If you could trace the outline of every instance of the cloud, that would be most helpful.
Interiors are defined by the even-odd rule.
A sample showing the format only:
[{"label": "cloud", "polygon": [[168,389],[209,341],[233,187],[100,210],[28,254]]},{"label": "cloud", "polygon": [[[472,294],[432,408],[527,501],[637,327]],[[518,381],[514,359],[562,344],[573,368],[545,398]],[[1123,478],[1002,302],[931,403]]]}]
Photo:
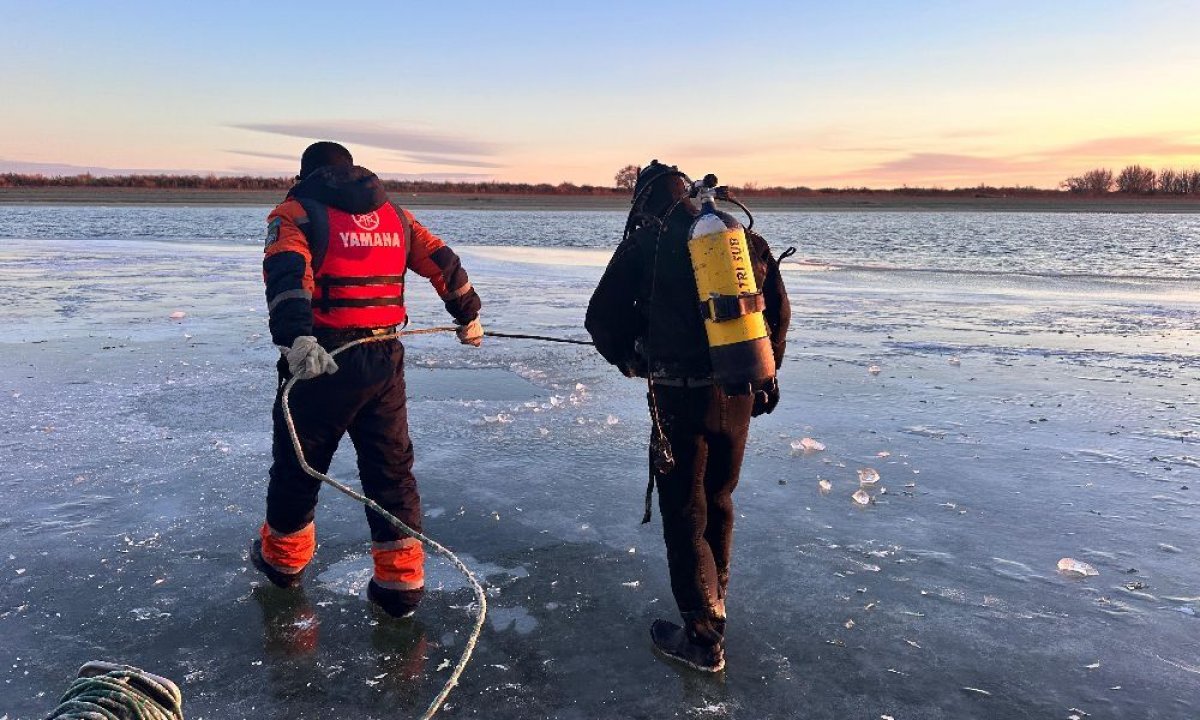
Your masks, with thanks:
[{"label": "cloud", "polygon": [[404,153],[403,158],[408,161],[419,164],[483,168],[501,168],[505,165],[488,161],[424,153]]},{"label": "cloud", "polygon": [[280,153],[273,153],[244,150],[225,150],[225,152],[252,157],[286,161],[290,163],[299,165],[299,154],[291,155]]},{"label": "cloud", "polygon": [[1200,144],[1161,136],[1126,136],[1095,139],[1044,152],[1040,154],[1050,157],[1108,158],[1125,158],[1143,156],[1200,155]]},{"label": "cloud", "polygon": [[495,176],[490,174],[478,173],[432,172],[425,173],[378,173],[379,177],[389,180],[416,180],[453,182],[457,181],[468,182],[489,182],[495,180]]},{"label": "cloud", "polygon": [[331,121],[318,123],[253,123],[233,124],[233,128],[310,140],[333,139],[340,142],[408,153],[431,153],[454,156],[477,156],[490,157],[496,155],[500,148],[496,143],[418,129],[394,127],[382,124],[358,121]]},{"label": "cloud", "polygon": [[228,175],[228,172],[212,172],[208,170],[148,168],[117,168],[101,166],[67,164],[62,163],[27,161],[17,161],[0,158],[0,172],[22,174],[38,174],[52,177],[59,176],[71,176],[89,174],[97,176],[144,175],[170,175],[205,176],[210,174],[219,175]]},{"label": "cloud", "polygon": [[916,183],[934,180],[968,178],[975,182],[982,182],[996,176],[1007,176],[1017,173],[1045,170],[1042,163],[1001,158],[942,153],[914,153],[903,157],[831,176],[813,179],[817,181],[875,180]]},{"label": "cloud", "polygon": [[829,152],[870,153],[894,153],[903,152],[905,148],[894,146],[850,146],[852,147],[821,148],[821,150]]},{"label": "cloud", "polygon": [[1164,163],[1178,162],[1178,156],[1200,156],[1200,144],[1184,139],[1151,135],[1100,138],[1062,146],[996,156],[946,153],[916,152],[872,165],[818,178],[808,178],[805,182],[876,182],[921,184],[947,182],[973,184],[997,181],[1027,183],[1046,180],[1069,171],[1069,167],[1076,164],[1103,162],[1119,165],[1149,157],[1160,158]]}]

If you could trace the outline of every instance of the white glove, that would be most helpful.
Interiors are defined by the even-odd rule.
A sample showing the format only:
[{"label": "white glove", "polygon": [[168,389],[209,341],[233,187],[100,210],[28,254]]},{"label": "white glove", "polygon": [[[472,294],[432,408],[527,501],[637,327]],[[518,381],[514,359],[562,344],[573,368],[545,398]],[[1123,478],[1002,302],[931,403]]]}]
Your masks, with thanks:
[{"label": "white glove", "polygon": [[481,345],[484,333],[482,326],[477,317],[465,325],[459,325],[456,331],[456,335],[462,344],[471,345],[478,348]]},{"label": "white glove", "polygon": [[325,373],[334,373],[338,370],[338,366],[330,354],[320,345],[314,336],[299,336],[294,341],[291,347],[285,354],[291,374],[302,380],[310,379]]}]

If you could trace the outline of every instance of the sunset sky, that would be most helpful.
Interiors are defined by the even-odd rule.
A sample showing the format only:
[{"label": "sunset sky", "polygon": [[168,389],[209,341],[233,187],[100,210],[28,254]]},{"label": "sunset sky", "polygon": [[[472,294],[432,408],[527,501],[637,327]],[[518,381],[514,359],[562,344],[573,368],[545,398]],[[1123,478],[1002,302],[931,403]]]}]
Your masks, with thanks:
[{"label": "sunset sky", "polygon": [[0,172],[175,171],[295,174],[298,155],[312,139],[342,140],[361,163],[384,175],[610,184],[618,167],[659,157],[694,175],[715,172],[726,182],[767,185],[860,186],[1016,184],[1054,187],[1066,176],[1097,166],[1200,167],[1200,1],[1093,1],[817,2],[354,2],[356,3],[0,1]]}]

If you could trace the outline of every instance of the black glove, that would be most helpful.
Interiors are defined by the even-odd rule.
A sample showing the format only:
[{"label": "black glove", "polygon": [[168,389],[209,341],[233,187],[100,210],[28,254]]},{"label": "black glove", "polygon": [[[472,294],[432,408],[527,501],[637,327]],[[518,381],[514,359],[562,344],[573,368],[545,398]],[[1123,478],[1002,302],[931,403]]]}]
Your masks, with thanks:
[{"label": "black glove", "polygon": [[617,367],[625,377],[631,378],[636,377],[646,377],[645,361],[639,354],[633,353],[620,362],[616,364]]},{"label": "black glove", "polygon": [[779,402],[780,398],[780,393],[778,383],[776,378],[773,377],[761,384],[754,394],[754,400],[752,410],[752,418],[765,414],[769,414],[775,409]]}]

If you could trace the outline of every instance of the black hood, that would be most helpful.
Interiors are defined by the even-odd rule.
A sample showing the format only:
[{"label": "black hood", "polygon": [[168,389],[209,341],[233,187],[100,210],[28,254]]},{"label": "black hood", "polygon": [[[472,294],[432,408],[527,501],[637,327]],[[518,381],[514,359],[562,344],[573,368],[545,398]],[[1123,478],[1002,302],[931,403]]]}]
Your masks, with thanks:
[{"label": "black hood", "polygon": [[356,215],[372,212],[388,202],[388,196],[380,180],[374,173],[360,166],[346,167],[325,166],[315,171],[294,186],[289,192],[289,197],[300,199],[309,199]]}]

